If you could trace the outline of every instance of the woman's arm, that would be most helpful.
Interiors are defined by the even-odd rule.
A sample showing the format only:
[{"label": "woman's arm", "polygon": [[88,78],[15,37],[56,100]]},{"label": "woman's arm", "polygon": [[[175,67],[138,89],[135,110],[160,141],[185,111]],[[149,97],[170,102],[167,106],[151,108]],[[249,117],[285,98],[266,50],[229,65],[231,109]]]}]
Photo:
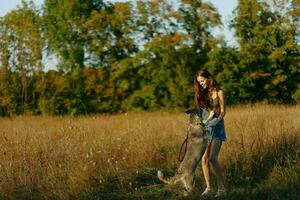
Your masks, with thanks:
[{"label": "woman's arm", "polygon": [[220,109],[220,115],[218,116],[218,120],[220,117],[220,120],[223,119],[224,115],[225,117],[226,112],[225,101],[224,94],[223,90],[219,90],[217,94],[218,94]]},{"label": "woman's arm", "polygon": [[206,118],[208,119],[203,120],[203,123],[206,124],[213,119],[214,113],[215,115],[214,111],[211,111],[208,117]]}]

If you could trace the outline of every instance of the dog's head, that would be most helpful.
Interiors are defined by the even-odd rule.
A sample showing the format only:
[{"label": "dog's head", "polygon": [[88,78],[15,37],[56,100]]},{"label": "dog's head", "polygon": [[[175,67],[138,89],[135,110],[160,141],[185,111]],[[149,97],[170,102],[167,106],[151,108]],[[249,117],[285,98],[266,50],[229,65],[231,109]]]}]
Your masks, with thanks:
[{"label": "dog's head", "polygon": [[202,120],[205,113],[204,109],[200,108],[192,108],[194,109],[189,109],[184,112],[189,115],[190,124],[191,123],[202,123]]}]

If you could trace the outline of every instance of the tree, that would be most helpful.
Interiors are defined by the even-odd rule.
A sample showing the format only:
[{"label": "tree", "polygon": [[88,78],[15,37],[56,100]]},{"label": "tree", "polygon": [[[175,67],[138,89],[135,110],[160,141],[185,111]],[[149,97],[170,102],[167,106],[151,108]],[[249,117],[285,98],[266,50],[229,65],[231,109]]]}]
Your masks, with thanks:
[{"label": "tree", "polygon": [[60,58],[59,68],[68,72],[72,71],[77,68],[83,69],[86,56],[85,50],[86,40],[83,36],[88,30],[84,28],[83,24],[88,20],[91,15],[92,11],[98,11],[102,10],[105,6],[102,0],[89,0],[91,1],[73,0],[66,1],[62,0],[45,0],[43,17],[44,21],[44,29],[47,40],[48,49]]},{"label": "tree", "polygon": [[287,103],[291,102],[291,98],[297,87],[297,83],[299,79],[299,44],[297,44],[297,28],[299,24],[299,18],[294,12],[299,9],[299,2],[278,0],[272,4],[264,2],[245,0],[240,0],[236,12],[236,16],[231,24],[235,29],[240,46],[240,66],[241,78],[240,82],[245,91],[239,98],[252,101],[261,101],[265,99],[270,102],[283,102]]},{"label": "tree", "polygon": [[179,19],[180,26],[184,28],[183,29],[191,38],[190,42],[194,51],[197,53],[197,56],[193,58],[194,60],[194,65],[191,66],[195,72],[208,61],[207,53],[210,51],[213,45],[214,41],[213,37],[211,33],[211,29],[221,25],[221,17],[214,6],[210,3],[202,2],[202,0],[182,0],[179,9],[180,16]]},{"label": "tree", "polygon": [[[44,41],[41,32],[41,19],[37,10],[32,2],[27,3],[22,0],[22,6],[4,16],[1,23],[1,41],[2,45],[1,54],[1,58],[2,70],[4,79],[2,79],[4,85],[11,83],[11,85],[4,88],[12,88],[10,89],[9,99],[14,99],[15,111],[18,113],[26,113],[30,111],[34,103],[33,100],[33,81],[32,76],[43,69],[42,62],[42,52]],[[15,93],[12,96],[11,92]]]},{"label": "tree", "polygon": [[92,12],[90,17],[83,25],[84,28],[89,30],[84,36],[87,42],[87,50],[88,64],[95,67],[104,67],[109,68],[113,64],[131,55],[137,51],[137,47],[134,41],[134,37],[132,35],[134,31],[134,27],[132,13],[132,5],[127,2],[125,3],[116,3],[104,9],[98,11],[96,10]]},{"label": "tree", "polygon": [[[226,95],[226,104],[232,105],[233,104],[244,103],[248,103],[247,98],[243,99],[239,97],[247,95],[244,86],[243,88],[240,81],[242,76],[240,68],[241,57],[237,48],[227,46],[225,42],[221,40],[222,41],[215,41],[216,44],[208,54],[209,61],[205,64],[204,68],[210,71],[210,73],[214,75],[217,82],[224,91]],[[253,99],[248,97],[249,99]]]}]

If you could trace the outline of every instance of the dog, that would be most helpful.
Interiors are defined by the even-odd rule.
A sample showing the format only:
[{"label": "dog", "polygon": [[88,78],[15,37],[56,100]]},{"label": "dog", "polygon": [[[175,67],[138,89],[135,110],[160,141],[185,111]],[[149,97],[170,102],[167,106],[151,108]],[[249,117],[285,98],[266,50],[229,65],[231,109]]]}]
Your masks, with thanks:
[{"label": "dog", "polygon": [[195,180],[195,172],[207,147],[208,143],[207,131],[203,122],[202,123],[205,110],[201,109],[192,109],[185,111],[189,116],[187,135],[187,146],[185,155],[181,163],[174,176],[172,177],[165,178],[163,173],[159,170],[157,171],[157,175],[159,179],[163,182],[167,184],[176,184],[180,181],[183,185],[185,190],[185,195],[191,192],[194,186]]}]

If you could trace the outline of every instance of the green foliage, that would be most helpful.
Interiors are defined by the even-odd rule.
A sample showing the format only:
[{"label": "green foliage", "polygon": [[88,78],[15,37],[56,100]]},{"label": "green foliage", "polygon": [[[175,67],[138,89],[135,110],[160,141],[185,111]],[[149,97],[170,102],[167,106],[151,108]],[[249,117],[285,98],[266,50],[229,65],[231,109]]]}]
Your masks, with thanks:
[{"label": "green foliage", "polygon": [[242,83],[242,75],[241,71],[242,71],[241,67],[239,64],[240,60],[239,53],[237,49],[231,47],[227,47],[224,43],[221,47],[215,47],[208,53],[209,61],[205,64],[205,68],[209,70],[212,74],[216,74],[216,80],[223,90],[226,96],[226,104],[250,103],[251,98],[247,95],[252,95],[245,92],[246,87],[241,87]]},{"label": "green foliage", "polygon": [[[0,90],[0,115],[24,114],[65,115],[77,115],[104,112],[116,112],[134,110],[181,109],[194,106],[193,95],[193,77],[196,71],[202,68],[208,69],[214,76],[219,84],[224,90],[228,104],[252,103],[262,101],[273,103],[299,103],[300,61],[300,17],[300,0],[253,1],[249,0],[239,0],[230,25],[235,31],[239,47],[229,47],[222,38],[213,37],[212,29],[222,25],[219,14],[213,4],[198,0],[180,0],[175,8],[170,1],[147,1],[143,0],[111,3],[107,1],[97,0],[86,1],[76,0],[67,1],[61,0],[46,0],[42,10],[38,10],[32,2],[27,3],[23,1],[21,6],[0,19]],[[56,71],[42,71],[44,67],[42,61],[43,55],[55,55],[59,61]]]},{"label": "green foliage", "polygon": [[300,88],[298,85],[298,88],[292,96],[293,100],[298,103],[300,103]]},{"label": "green foliage", "polygon": [[125,3],[116,3],[107,7],[106,9],[102,9],[98,11],[94,10],[90,13],[90,17],[81,25],[84,29],[89,30],[82,36],[87,43],[87,63],[93,66],[98,67],[110,67],[114,63],[119,61],[127,57],[133,53],[137,50],[136,44],[131,36],[131,35],[135,30],[135,25],[133,24],[132,9],[132,5],[127,2]]},{"label": "green foliage", "polygon": [[46,74],[42,72],[39,76],[39,78],[36,83],[36,95],[39,97],[37,101],[38,107],[39,112],[44,115],[56,115],[69,114],[69,112],[67,106],[69,104],[70,100],[69,101],[70,95],[70,84],[66,77],[63,77],[62,73],[53,70],[49,70]]},{"label": "green foliage", "polygon": [[16,112],[17,102],[15,98],[14,92],[14,88],[12,84],[9,84],[10,80],[12,79],[12,75],[7,69],[3,68],[1,68],[0,71],[0,116],[10,116],[14,113]]},{"label": "green foliage", "polygon": [[[180,108],[191,106],[193,88],[191,86],[193,80],[188,77],[192,77],[194,73],[190,67],[190,60],[187,58],[194,56],[191,48],[186,45],[182,45],[183,41],[188,37],[180,33],[172,36],[167,36],[154,38],[152,42],[147,43],[145,46],[145,50],[141,51],[131,58],[123,61],[115,72],[114,75],[118,88],[117,92],[122,94],[122,95],[125,100],[121,106],[126,110],[135,108],[142,109],[161,109],[165,108],[169,109]],[[132,79],[133,75],[138,77],[136,79]]]},{"label": "green foliage", "polygon": [[2,75],[1,84],[3,93],[0,97],[4,108],[1,110],[7,110],[3,113],[15,113],[19,114],[26,113],[31,113],[34,109],[34,93],[32,92],[34,87],[34,75],[43,68],[42,63],[42,50],[44,46],[44,40],[41,31],[41,18],[38,11],[32,2],[27,3],[22,0],[22,6],[15,10],[9,13],[1,19],[0,26],[1,49],[0,50],[0,63]]},{"label": "green foliage", "polygon": [[297,31],[299,23],[299,16],[295,15],[295,12],[299,12],[299,2],[293,1],[284,1],[278,0],[268,4],[260,1],[240,0],[236,11],[236,15],[231,25],[235,28],[238,39],[240,43],[240,61],[239,63],[241,75],[241,88],[245,89],[245,94],[255,94],[255,96],[248,96],[253,101],[259,101],[266,100],[273,103],[291,103],[293,94],[297,88],[297,84],[299,81],[300,69],[299,65],[300,53],[299,45],[297,42]]},{"label": "green foliage", "polygon": [[45,34],[47,38],[48,44],[49,49],[57,55],[59,56],[60,60],[59,68],[69,72],[77,68],[83,68],[85,60],[85,48],[86,41],[83,35],[87,30],[82,26],[90,16],[92,10],[98,11],[105,7],[103,1],[95,0],[90,1],[72,0],[68,1],[60,0],[46,0],[44,4],[43,22],[43,26]]},{"label": "green foliage", "polygon": [[43,97],[42,97],[38,99],[38,107],[41,112],[41,114],[45,116],[50,115],[54,115],[56,113],[55,110],[55,98],[51,97],[53,98],[47,99]]}]

